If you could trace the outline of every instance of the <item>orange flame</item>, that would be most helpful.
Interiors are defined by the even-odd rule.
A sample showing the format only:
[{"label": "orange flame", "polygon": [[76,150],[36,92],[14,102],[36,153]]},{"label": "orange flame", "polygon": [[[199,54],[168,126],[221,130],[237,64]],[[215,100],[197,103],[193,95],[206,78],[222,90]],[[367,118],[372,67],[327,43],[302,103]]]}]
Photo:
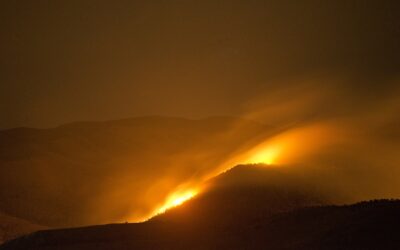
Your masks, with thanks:
[{"label": "orange flame", "polygon": [[172,194],[168,197],[166,201],[161,207],[156,210],[157,211],[156,214],[161,214],[170,209],[181,205],[185,202],[191,199],[198,194],[198,191],[194,189],[190,189],[182,192],[176,192]]},{"label": "orange flame", "polygon": [[261,143],[247,150],[242,153],[231,158],[218,167],[219,170],[194,183],[188,183],[182,189],[182,186],[168,196],[163,204],[159,207],[155,209],[150,218],[163,213],[170,209],[181,205],[201,192],[203,186],[206,181],[222,173],[239,164],[249,164],[264,163],[269,165],[274,164],[284,164],[293,162],[303,157],[313,153],[316,149],[325,145],[332,141],[332,135],[336,135],[332,132],[332,127],[326,124],[314,124],[310,126],[306,126],[287,131],[268,139]]}]

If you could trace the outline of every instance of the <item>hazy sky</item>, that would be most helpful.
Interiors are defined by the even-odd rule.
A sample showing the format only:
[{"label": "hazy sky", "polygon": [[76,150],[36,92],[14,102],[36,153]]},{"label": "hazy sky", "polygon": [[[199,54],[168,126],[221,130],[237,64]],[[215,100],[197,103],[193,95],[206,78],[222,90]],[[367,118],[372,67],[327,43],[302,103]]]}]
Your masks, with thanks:
[{"label": "hazy sky", "polygon": [[0,6],[0,128],[22,126],[47,127],[78,120],[104,120],[143,115],[169,115],[191,117],[200,117],[214,115],[240,115],[243,104],[262,93],[282,87],[282,79],[293,78],[320,73],[352,76],[355,80],[349,84],[350,93],[372,95],[389,87],[391,78],[397,77],[400,69],[400,10],[398,1],[326,1],[238,0],[222,1],[213,0],[191,1],[103,1],[68,0],[64,1],[3,1]]}]

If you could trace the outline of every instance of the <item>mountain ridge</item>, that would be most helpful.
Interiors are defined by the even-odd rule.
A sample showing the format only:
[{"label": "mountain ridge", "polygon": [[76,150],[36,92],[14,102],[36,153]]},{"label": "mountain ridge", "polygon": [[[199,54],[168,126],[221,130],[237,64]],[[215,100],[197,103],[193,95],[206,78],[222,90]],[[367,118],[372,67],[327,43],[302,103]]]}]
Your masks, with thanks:
[{"label": "mountain ridge", "polygon": [[[23,128],[0,131],[0,209],[10,215],[50,227],[76,226],[123,221],[137,206],[136,221],[151,214],[155,202],[163,199],[178,186],[199,169],[204,173],[223,160],[241,145],[270,131],[270,127],[258,123],[236,118],[217,117],[200,120],[193,120],[181,118],[155,117],[138,118],[106,122],[75,123],[50,129],[39,129]],[[146,200],[145,193],[154,197],[154,201]],[[104,204],[104,209],[99,209],[99,204]],[[126,200],[119,197],[131,197]],[[60,199],[61,195],[67,198]]]}]

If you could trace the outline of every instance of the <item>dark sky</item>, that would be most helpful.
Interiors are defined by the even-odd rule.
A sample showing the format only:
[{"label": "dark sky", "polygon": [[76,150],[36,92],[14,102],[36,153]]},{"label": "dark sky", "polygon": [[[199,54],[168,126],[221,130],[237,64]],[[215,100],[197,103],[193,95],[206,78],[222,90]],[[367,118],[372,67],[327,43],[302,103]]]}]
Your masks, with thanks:
[{"label": "dark sky", "polygon": [[366,93],[372,95],[377,91],[388,87],[387,79],[397,77],[400,69],[400,10],[398,1],[327,1],[237,0],[223,1],[212,0],[192,1],[106,1],[102,0],[90,1],[39,1],[1,1],[0,11],[0,128],[23,126],[46,127],[78,120],[105,120],[144,115],[169,115],[191,117],[200,117],[214,115],[239,115],[242,104],[260,93],[281,87],[276,80],[322,72],[334,75],[350,75],[362,80],[355,80],[350,87],[354,93]]}]

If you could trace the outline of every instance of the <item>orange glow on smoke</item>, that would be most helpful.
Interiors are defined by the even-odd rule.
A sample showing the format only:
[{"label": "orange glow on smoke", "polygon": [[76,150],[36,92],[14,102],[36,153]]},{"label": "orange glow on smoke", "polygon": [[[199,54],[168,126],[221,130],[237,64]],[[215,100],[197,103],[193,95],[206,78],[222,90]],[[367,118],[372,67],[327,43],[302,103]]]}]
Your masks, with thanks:
[{"label": "orange glow on smoke", "polygon": [[218,170],[195,182],[187,183],[184,187],[179,188],[170,194],[162,205],[155,209],[153,213],[147,219],[151,218],[158,214],[161,214],[172,208],[179,206],[191,199],[202,191],[206,182],[210,179],[240,164],[254,164],[263,163],[269,165],[278,165],[295,163],[304,157],[308,157],[319,149],[338,140],[338,133],[333,128],[327,124],[314,124],[306,126],[299,127],[285,131],[275,136],[268,138],[262,142],[252,147],[246,149],[229,159],[218,167]]},{"label": "orange glow on smoke", "polygon": [[282,151],[282,148],[278,145],[270,145],[266,147],[261,149],[253,155],[247,160],[247,163],[257,164],[258,163],[264,163],[270,165],[276,163],[276,161]]},{"label": "orange glow on smoke", "polygon": [[263,164],[279,166],[295,164],[321,151],[321,149],[327,146],[335,144],[343,140],[344,136],[343,132],[331,123],[326,122],[324,123],[319,123],[307,124],[289,129],[271,137],[266,138],[257,144],[245,147],[217,167],[214,171],[207,175],[206,179],[209,179],[221,174],[238,165],[243,164]]},{"label": "orange glow on smoke", "polygon": [[274,137],[270,138],[249,150],[240,157],[239,160],[241,164],[251,164],[264,163],[269,165],[274,164],[285,164],[294,163],[300,159],[316,152],[318,152],[318,149],[339,139],[337,131],[333,131],[332,127],[326,124],[315,124],[313,125],[307,126],[294,129],[284,132]]}]

